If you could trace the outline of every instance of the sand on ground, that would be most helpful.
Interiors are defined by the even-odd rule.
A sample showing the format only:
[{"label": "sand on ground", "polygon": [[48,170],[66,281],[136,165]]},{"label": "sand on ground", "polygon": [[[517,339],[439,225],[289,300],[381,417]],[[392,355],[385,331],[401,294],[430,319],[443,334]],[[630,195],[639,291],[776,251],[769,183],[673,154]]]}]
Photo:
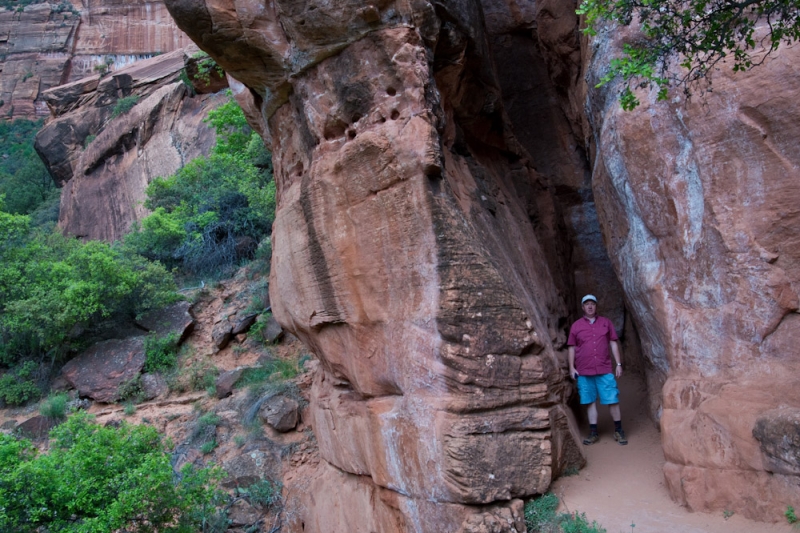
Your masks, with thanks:
[{"label": "sand on ground", "polygon": [[[623,427],[629,439],[628,446],[621,446],[613,440],[613,424],[606,408],[600,405],[599,430],[601,439],[598,443],[585,447],[587,466],[576,475],[558,479],[551,488],[561,501],[560,511],[585,513],[589,521],[595,520],[609,533],[788,533],[797,531],[786,522],[773,524],[752,521],[735,514],[726,518],[721,511],[717,513],[692,512],[671,500],[666,487],[662,469],[665,461],[661,445],[661,435],[646,411],[646,390],[639,376],[624,376],[619,380]],[[589,430],[584,423],[581,428],[583,434]]]}]

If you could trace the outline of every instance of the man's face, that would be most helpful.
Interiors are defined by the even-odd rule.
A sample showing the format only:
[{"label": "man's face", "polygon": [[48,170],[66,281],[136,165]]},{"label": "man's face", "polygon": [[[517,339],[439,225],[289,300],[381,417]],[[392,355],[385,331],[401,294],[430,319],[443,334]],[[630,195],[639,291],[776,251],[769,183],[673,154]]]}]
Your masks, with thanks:
[{"label": "man's face", "polygon": [[597,304],[591,300],[587,300],[582,306],[585,316],[590,317],[595,317]]}]

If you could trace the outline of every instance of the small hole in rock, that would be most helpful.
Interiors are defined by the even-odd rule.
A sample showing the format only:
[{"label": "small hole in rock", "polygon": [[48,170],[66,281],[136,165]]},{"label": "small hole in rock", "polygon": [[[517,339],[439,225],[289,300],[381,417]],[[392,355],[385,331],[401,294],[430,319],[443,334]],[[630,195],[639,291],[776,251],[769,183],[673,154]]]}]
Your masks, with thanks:
[{"label": "small hole in rock", "polygon": [[392,120],[396,120],[398,119],[400,115],[399,111],[395,109],[396,110],[392,110],[390,117]]},{"label": "small hole in rock", "polygon": [[356,136],[356,131],[354,130],[349,130],[347,134],[348,138],[350,139],[354,139]]},{"label": "small hole in rock", "polygon": [[388,87],[386,90],[386,93],[390,96],[395,96],[396,94],[396,89],[392,87]]},{"label": "small hole in rock", "polygon": [[355,114],[352,118],[352,123],[356,123],[357,122],[362,118],[360,114]]}]

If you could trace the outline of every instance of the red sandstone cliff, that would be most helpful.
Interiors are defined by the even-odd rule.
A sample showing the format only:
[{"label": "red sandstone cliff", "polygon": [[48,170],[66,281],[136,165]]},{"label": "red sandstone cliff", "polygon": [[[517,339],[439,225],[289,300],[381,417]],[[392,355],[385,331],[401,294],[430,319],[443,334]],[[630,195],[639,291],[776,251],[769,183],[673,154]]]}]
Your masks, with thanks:
[{"label": "red sandstone cliff", "polygon": [[42,2],[26,6],[21,11],[0,8],[0,102],[0,118],[36,118],[47,117],[49,113],[42,96],[47,89],[94,74],[95,67],[111,60],[110,70],[115,71],[152,56],[177,50],[191,44],[187,36],[177,29],[162,2],[109,0],[101,2]]},{"label": "red sandstone cliff", "polygon": [[[590,41],[580,39],[573,4],[557,2],[383,0],[375,3],[278,0],[265,6],[222,0],[171,0],[167,5],[185,31],[247,87],[238,94],[254,124],[272,144],[278,193],[271,294],[276,317],[314,349],[321,361],[312,390],[313,423],[324,462],[286,485],[298,505],[291,528],[300,531],[519,531],[519,497],[541,492],[561,469],[582,460],[565,404],[571,389],[557,363],[577,293],[600,292],[605,310],[625,334],[626,366],[639,366],[647,376],[653,414],[662,429],[667,481],[674,498],[697,510],[732,510],[760,520],[778,520],[787,506],[798,500],[800,401],[793,377],[798,365],[798,215],[800,159],[795,91],[800,84],[798,50],[785,50],[752,74],[718,74],[714,94],[693,101],[645,102],[633,114],[620,111],[612,89],[592,89],[626,33],[607,32]],[[110,152],[65,159],[72,174],[79,159],[112,168],[121,157]],[[75,206],[93,185],[91,163],[72,187]],[[115,185],[110,171],[96,198]],[[151,123],[146,108],[131,125]],[[108,136],[126,139],[124,127]]]},{"label": "red sandstone cliff", "polygon": [[[208,110],[223,103],[226,97],[221,93],[192,95],[193,91],[181,80],[181,70],[196,61],[192,57],[198,49],[192,47],[141,61],[103,77],[98,74],[48,90],[42,95],[53,115],[37,135],[35,146],[57,184],[63,187],[58,226],[67,233],[81,238],[112,241],[121,239],[129,230],[132,223],[148,214],[143,206],[146,186],[155,178],[169,176],[191,160],[207,153],[215,141],[214,131],[204,123]],[[115,116],[114,109],[121,98],[135,98],[136,102],[130,111]],[[215,74],[211,89],[225,87],[226,81]],[[205,90],[207,84],[199,82]]]}]

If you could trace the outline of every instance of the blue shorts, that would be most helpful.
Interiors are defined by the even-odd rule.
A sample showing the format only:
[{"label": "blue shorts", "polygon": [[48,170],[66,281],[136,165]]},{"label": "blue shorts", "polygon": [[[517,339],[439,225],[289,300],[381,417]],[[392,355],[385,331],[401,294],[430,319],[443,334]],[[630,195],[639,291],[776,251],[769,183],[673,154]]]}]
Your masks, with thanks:
[{"label": "blue shorts", "polygon": [[619,393],[614,375],[610,373],[608,374],[589,376],[578,375],[577,383],[581,404],[590,404],[595,402],[599,396],[601,404],[606,405],[619,403]]}]

